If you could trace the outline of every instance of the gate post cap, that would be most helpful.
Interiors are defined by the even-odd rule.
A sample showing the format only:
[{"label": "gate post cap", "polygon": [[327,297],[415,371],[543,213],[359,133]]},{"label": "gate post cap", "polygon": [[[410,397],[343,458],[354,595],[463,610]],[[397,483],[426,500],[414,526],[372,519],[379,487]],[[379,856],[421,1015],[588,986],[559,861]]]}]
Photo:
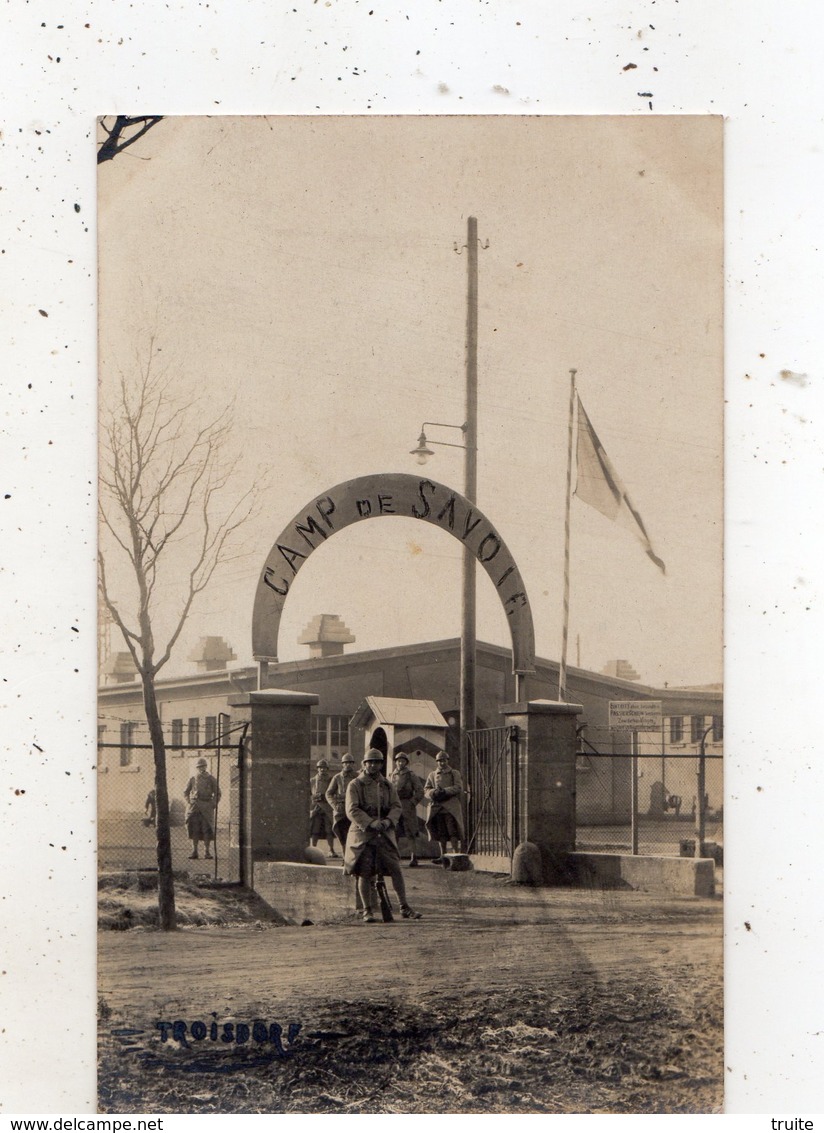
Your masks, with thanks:
[{"label": "gate post cap", "polygon": [[558,715],[579,715],[583,713],[583,705],[561,701],[539,700],[532,700],[502,705],[499,712],[504,716],[533,714]]}]

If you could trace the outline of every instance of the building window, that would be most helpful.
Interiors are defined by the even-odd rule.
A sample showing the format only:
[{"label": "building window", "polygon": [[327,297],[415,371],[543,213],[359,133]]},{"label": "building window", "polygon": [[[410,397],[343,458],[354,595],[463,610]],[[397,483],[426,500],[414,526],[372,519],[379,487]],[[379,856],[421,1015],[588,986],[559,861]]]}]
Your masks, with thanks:
[{"label": "building window", "polygon": [[183,741],[183,719],[173,719],[171,722],[171,746],[177,748],[182,747]]},{"label": "building window", "polygon": [[691,743],[700,743],[705,729],[705,716],[691,716]]},{"label": "building window", "polygon": [[312,714],[310,718],[310,739],[313,757],[325,756],[330,757],[333,752],[338,755],[347,750],[349,742],[349,715],[332,715]]},{"label": "building window", "polygon": [[207,716],[205,719],[205,744],[208,746],[214,744],[216,739],[216,717],[212,716]]},{"label": "building window", "polygon": [[723,717],[715,715],[712,718],[712,739],[713,743],[720,743],[723,739]]},{"label": "building window", "polygon": [[344,751],[348,748],[349,738],[349,717],[340,715],[335,715],[330,717],[330,738],[331,746],[340,752]]},{"label": "building window", "polygon": [[199,727],[200,723],[199,718],[188,718],[188,733],[187,742],[189,747],[198,747],[200,743],[200,732]]},{"label": "building window", "polygon": [[326,717],[318,714],[312,714],[310,718],[310,729],[311,745],[314,747],[326,747]]},{"label": "building window", "polygon": [[125,767],[130,766],[133,761],[133,749],[138,723],[129,721],[120,723],[120,766]]},{"label": "building window", "polygon": [[669,736],[671,743],[679,743],[683,742],[683,717],[679,716],[670,717]]}]

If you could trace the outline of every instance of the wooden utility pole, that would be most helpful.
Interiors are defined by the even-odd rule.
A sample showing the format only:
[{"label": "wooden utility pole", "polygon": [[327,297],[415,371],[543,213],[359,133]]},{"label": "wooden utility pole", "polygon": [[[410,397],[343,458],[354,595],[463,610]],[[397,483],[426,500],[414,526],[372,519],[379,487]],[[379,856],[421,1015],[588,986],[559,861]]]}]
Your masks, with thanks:
[{"label": "wooden utility pole", "polygon": [[[477,357],[478,335],[478,248],[477,219],[469,216],[467,227],[467,303],[466,348],[465,435],[465,473],[464,494],[471,504],[476,502],[477,488]],[[460,657],[460,771],[466,782],[469,756],[467,732],[476,726],[476,568],[474,554],[464,547],[462,579],[462,609]]]}]

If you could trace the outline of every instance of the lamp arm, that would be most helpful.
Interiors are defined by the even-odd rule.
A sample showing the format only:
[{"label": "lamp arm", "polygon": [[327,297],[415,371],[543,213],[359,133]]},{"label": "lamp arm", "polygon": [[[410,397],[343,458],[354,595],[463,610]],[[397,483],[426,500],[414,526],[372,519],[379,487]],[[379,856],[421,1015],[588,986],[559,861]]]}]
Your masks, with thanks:
[{"label": "lamp arm", "polygon": [[433,444],[438,445],[446,447],[455,447],[466,451],[467,446],[453,443],[451,442],[443,442],[427,438],[427,444]]},{"label": "lamp arm", "polygon": [[429,421],[424,421],[422,427],[422,432],[426,426],[431,425],[448,428],[457,429],[465,433],[467,431],[468,427],[467,423],[459,425],[448,423]]}]

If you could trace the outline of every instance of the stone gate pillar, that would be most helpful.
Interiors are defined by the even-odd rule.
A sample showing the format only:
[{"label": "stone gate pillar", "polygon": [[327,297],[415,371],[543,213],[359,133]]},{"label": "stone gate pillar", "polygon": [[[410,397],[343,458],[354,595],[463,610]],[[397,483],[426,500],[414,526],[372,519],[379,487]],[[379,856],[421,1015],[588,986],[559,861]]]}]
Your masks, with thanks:
[{"label": "stone gate pillar", "polygon": [[567,879],[566,855],[575,849],[575,798],[576,730],[577,720],[583,709],[581,705],[545,700],[537,700],[501,706],[508,726],[517,725],[519,730],[518,775],[518,841],[535,843],[540,852],[544,884],[557,884]]},{"label": "stone gate pillar", "polygon": [[231,697],[228,703],[250,713],[251,725],[241,767],[239,808],[241,825],[240,836],[242,862],[241,875],[246,884],[252,884],[252,869],[255,861],[305,861],[305,849],[308,843],[311,763],[310,732],[310,708],[320,700],[316,694],[274,689],[265,689]]}]

